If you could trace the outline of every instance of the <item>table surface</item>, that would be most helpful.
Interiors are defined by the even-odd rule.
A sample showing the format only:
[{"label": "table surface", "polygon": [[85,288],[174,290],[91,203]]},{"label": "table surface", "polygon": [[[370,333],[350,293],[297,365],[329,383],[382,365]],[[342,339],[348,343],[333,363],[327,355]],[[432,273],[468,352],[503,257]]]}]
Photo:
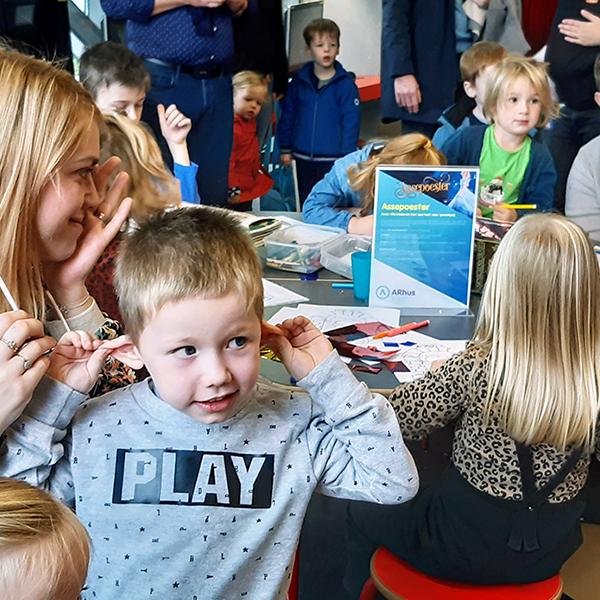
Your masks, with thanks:
[{"label": "table surface", "polygon": [[[367,307],[365,302],[357,301],[354,297],[353,290],[332,288],[331,283],[337,281],[347,282],[347,279],[326,269],[319,269],[317,280],[303,280],[298,273],[277,270],[265,265],[264,258],[264,248],[260,247],[258,252],[263,264],[263,273],[264,277],[308,298],[311,304]],[[470,339],[475,325],[475,316],[479,303],[479,295],[471,294],[471,313],[460,315],[444,315],[425,310],[407,312],[400,309],[400,324],[427,319],[431,322],[429,326],[419,329],[419,333],[426,334],[438,339]],[[389,390],[397,385],[398,381],[390,372],[382,372],[378,374],[357,373],[358,378],[365,382],[372,389]],[[283,366],[277,362],[264,359],[261,362],[261,373],[266,377],[280,384],[290,384],[290,378]],[[281,306],[265,308],[265,318],[269,318],[281,308]],[[285,213],[294,219],[303,220],[300,213]],[[276,217],[279,213],[263,213],[258,213]]]}]

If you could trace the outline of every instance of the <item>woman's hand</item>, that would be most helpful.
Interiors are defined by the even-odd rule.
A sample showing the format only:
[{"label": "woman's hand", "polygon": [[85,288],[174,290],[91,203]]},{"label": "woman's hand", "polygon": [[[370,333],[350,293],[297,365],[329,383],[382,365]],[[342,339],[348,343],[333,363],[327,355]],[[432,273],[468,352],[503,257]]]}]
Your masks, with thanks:
[{"label": "woman's hand", "polygon": [[585,10],[581,10],[581,15],[586,20],[564,19],[559,23],[558,28],[560,32],[564,37],[565,41],[575,44],[585,46],[595,46],[600,45],[600,18],[589,11]]},{"label": "woman's hand", "polygon": [[110,343],[115,340],[104,342],[95,338],[86,332],[82,331],[70,331],[63,335],[57,344],[52,355],[48,375],[54,379],[62,382],[77,391],[86,394],[91,390],[97,380],[106,360],[113,350]]},{"label": "woman's hand", "polygon": [[30,400],[34,390],[49,367],[50,361],[47,354],[54,346],[56,342],[53,338],[44,335],[43,326],[41,322],[33,318],[23,311],[13,311],[0,314],[0,432],[4,431],[9,425],[19,417]]},{"label": "woman's hand", "polygon": [[372,236],[373,232],[374,220],[373,215],[369,215],[362,217],[358,216],[352,217],[348,223],[348,233],[352,234]]},{"label": "woman's hand", "polygon": [[310,320],[302,316],[287,320],[277,326],[271,325],[263,321],[261,343],[271,349],[280,359],[290,374],[297,380],[304,378],[330,354],[333,348],[326,336],[314,326]]},{"label": "woman's hand", "polygon": [[130,197],[121,200],[128,180],[128,174],[120,172],[109,186],[109,179],[121,161],[116,157],[112,157],[96,169],[93,178],[94,182],[93,197],[89,202],[84,221],[84,230],[79,239],[76,250],[71,257],[60,263],[45,263],[44,268],[44,281],[53,296],[60,305],[67,305],[75,303],[86,295],[84,282],[106,247],[118,232],[128,216],[132,201]]}]

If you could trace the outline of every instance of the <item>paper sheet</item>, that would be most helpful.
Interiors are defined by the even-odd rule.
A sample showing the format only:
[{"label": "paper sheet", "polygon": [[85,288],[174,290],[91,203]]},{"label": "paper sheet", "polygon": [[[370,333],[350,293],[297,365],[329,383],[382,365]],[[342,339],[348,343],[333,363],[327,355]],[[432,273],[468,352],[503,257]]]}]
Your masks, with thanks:
[{"label": "paper sheet", "polygon": [[379,321],[391,327],[398,326],[400,315],[399,309],[363,307],[301,304],[296,308],[284,307],[269,319],[269,323],[276,324],[293,317],[303,315],[310,319],[322,332],[357,323]]},{"label": "paper sheet", "polygon": [[297,304],[309,299],[278,284],[276,284],[263,278],[264,300],[264,307],[270,307],[288,304]]}]

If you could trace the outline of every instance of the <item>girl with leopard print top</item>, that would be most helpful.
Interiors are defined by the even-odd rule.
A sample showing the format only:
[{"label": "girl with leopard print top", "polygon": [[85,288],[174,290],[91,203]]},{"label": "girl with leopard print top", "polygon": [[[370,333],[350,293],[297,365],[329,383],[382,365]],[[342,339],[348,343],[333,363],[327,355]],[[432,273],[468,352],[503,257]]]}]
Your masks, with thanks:
[{"label": "girl with leopard print top", "polygon": [[372,505],[352,504],[349,513],[349,566],[345,583],[354,593],[368,576],[368,561],[373,551],[381,544],[417,568],[433,576],[476,583],[515,583],[542,580],[555,574],[581,543],[580,519],[584,506],[582,495],[592,453],[600,457],[597,426],[600,403],[600,271],[593,247],[583,230],[556,213],[526,216],[516,223],[500,245],[492,263],[473,340],[466,350],[419,380],[398,386],[390,396],[404,436],[417,438],[456,420],[451,467],[442,476],[405,505],[376,509]]}]

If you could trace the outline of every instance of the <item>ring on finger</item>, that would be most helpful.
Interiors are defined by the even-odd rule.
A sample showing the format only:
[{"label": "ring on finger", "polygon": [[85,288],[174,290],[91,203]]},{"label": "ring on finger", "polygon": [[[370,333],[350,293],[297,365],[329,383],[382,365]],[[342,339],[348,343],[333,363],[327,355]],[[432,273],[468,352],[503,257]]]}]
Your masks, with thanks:
[{"label": "ring on finger", "polygon": [[9,347],[14,353],[18,353],[19,347],[14,340],[12,340],[8,338],[2,337],[0,340],[1,341]]},{"label": "ring on finger", "polygon": [[106,218],[106,214],[104,212],[100,211],[99,211],[96,216],[100,221],[104,222],[105,218]]},{"label": "ring on finger", "polygon": [[17,356],[19,356],[23,361],[23,367],[24,371],[26,371],[32,368],[34,363],[29,359],[25,358],[25,357],[18,353],[17,352]]}]

